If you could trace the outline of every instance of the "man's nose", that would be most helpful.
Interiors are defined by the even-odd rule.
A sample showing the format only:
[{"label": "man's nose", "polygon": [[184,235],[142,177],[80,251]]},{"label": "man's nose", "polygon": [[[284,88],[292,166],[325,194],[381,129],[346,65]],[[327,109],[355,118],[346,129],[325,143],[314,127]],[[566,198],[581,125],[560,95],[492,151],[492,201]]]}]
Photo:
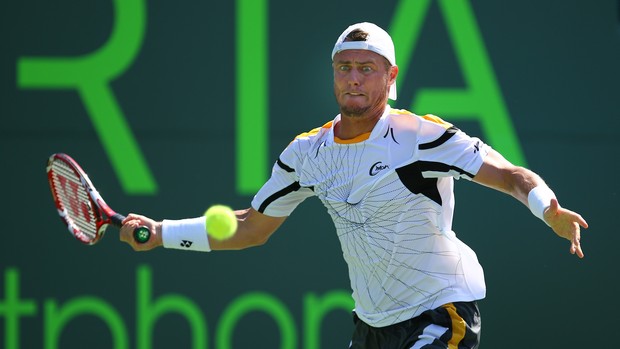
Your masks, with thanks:
[{"label": "man's nose", "polygon": [[361,75],[357,70],[352,70],[349,74],[348,79],[349,77],[349,84],[353,86],[355,85],[359,85],[361,81],[362,76]]}]

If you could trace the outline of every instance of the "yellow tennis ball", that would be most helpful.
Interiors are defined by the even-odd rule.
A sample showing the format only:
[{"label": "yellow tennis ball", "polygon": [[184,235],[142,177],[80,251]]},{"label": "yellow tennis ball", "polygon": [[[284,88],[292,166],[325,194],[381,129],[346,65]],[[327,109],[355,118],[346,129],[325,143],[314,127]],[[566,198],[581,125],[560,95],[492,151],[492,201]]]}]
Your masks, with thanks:
[{"label": "yellow tennis ball", "polygon": [[213,205],[207,209],[205,213],[206,227],[208,234],[215,239],[220,240],[224,240],[233,236],[237,229],[237,221],[235,213],[230,207],[223,205]]}]

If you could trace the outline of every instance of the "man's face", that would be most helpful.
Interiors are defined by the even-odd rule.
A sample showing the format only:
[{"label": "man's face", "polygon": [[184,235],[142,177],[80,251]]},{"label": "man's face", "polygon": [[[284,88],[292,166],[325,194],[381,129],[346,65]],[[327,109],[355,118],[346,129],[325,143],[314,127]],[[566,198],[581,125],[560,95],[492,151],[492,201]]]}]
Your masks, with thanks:
[{"label": "man's face", "polygon": [[394,82],[398,70],[396,66],[391,67],[385,58],[374,52],[366,50],[344,50],[336,54],[333,59],[334,81],[334,90],[336,99],[340,107],[341,113],[347,116],[362,116],[370,110],[383,110],[387,102],[389,87]]}]

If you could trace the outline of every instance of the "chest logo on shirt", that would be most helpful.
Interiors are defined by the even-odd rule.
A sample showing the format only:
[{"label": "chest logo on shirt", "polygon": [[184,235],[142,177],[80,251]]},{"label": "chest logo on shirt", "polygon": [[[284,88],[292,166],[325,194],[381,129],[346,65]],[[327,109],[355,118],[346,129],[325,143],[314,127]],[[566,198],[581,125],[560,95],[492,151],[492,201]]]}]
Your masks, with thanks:
[{"label": "chest logo on shirt", "polygon": [[378,174],[381,171],[389,168],[389,165],[384,164],[380,161],[375,163],[370,167],[369,174],[370,176],[374,176]]}]

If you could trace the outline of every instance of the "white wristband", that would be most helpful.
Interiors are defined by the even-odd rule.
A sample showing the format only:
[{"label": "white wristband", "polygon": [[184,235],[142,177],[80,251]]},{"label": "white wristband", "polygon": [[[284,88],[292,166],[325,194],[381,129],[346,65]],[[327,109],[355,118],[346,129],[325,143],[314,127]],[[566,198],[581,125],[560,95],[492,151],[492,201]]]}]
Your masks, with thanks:
[{"label": "white wristband", "polygon": [[164,220],[162,224],[162,240],[164,248],[169,248],[196,251],[211,252],[206,226],[205,216],[195,218],[178,220]]},{"label": "white wristband", "polygon": [[544,212],[551,204],[552,199],[556,198],[554,193],[548,186],[544,185],[539,185],[531,190],[528,195],[528,205],[531,211],[534,215],[542,220],[546,223],[544,219]]}]

